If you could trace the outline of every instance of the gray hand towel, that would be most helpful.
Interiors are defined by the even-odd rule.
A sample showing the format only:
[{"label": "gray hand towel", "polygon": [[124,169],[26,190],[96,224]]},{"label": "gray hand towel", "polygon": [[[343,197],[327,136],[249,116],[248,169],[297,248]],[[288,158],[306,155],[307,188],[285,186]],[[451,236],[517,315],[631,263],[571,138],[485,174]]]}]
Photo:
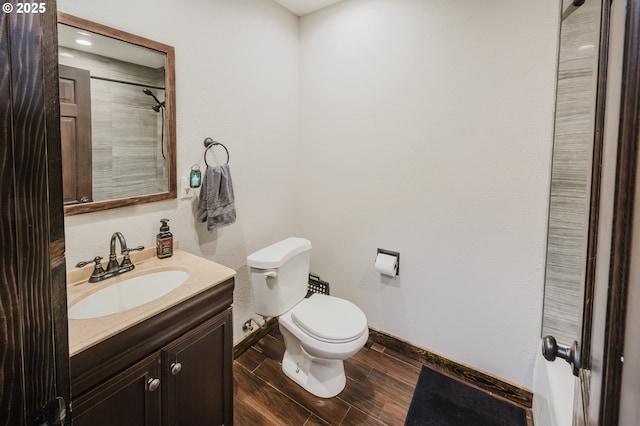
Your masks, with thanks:
[{"label": "gray hand towel", "polygon": [[197,218],[198,222],[206,222],[209,231],[235,223],[236,217],[236,211],[234,201],[234,195],[229,166],[229,164],[213,167],[209,166],[205,170],[201,187],[198,207]]}]

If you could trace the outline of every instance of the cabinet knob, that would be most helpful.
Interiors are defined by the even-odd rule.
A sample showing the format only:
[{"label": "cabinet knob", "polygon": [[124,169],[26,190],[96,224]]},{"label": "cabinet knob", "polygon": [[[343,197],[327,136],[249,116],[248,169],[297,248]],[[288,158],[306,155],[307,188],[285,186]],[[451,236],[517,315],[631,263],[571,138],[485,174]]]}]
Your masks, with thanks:
[{"label": "cabinet knob", "polygon": [[148,391],[153,392],[157,390],[159,388],[160,384],[160,379],[156,378],[150,378],[147,383],[148,385]]},{"label": "cabinet knob", "polygon": [[175,362],[170,365],[170,370],[171,374],[175,376],[176,375],[181,371],[182,367],[181,363],[177,362]]}]

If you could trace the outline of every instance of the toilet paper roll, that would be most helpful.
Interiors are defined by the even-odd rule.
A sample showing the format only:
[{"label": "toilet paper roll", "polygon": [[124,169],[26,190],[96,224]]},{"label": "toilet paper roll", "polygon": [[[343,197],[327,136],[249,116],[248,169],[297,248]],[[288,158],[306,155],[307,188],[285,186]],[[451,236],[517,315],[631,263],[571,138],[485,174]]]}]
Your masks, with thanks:
[{"label": "toilet paper roll", "polygon": [[383,253],[378,253],[376,258],[375,265],[375,270],[379,273],[389,276],[395,276],[397,271],[397,257],[395,256]]}]

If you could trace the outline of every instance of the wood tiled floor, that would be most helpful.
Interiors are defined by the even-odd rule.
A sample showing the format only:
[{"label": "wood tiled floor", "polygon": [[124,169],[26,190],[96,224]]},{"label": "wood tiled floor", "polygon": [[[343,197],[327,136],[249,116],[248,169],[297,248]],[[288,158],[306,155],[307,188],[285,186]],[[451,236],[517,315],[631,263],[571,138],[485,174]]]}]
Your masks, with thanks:
[{"label": "wood tiled floor", "polygon": [[284,375],[280,363],[285,349],[283,339],[277,327],[234,361],[234,424],[238,426],[279,425],[285,426],[320,425],[403,425],[420,371],[421,364],[387,348],[375,344],[368,350],[362,349],[353,357],[345,361],[346,387],[337,397],[326,399],[316,397],[308,393]]}]

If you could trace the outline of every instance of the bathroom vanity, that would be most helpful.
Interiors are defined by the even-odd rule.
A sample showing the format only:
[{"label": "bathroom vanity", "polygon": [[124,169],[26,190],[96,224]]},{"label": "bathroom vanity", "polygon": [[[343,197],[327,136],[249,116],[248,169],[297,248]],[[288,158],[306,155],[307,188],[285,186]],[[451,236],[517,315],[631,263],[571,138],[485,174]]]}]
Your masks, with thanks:
[{"label": "bathroom vanity", "polygon": [[171,258],[160,260],[154,257],[155,247],[131,257],[137,267],[129,273],[98,283],[86,283],[92,267],[68,273],[68,300],[70,308],[92,294],[121,281],[161,271],[181,270],[189,273],[189,277],[174,290],[140,306],[109,315],[93,318],[69,320],[69,334],[72,401],[71,408],[74,425],[193,425],[197,424],[218,425],[231,425],[233,421],[233,337],[231,308],[235,271],[179,250]]}]

